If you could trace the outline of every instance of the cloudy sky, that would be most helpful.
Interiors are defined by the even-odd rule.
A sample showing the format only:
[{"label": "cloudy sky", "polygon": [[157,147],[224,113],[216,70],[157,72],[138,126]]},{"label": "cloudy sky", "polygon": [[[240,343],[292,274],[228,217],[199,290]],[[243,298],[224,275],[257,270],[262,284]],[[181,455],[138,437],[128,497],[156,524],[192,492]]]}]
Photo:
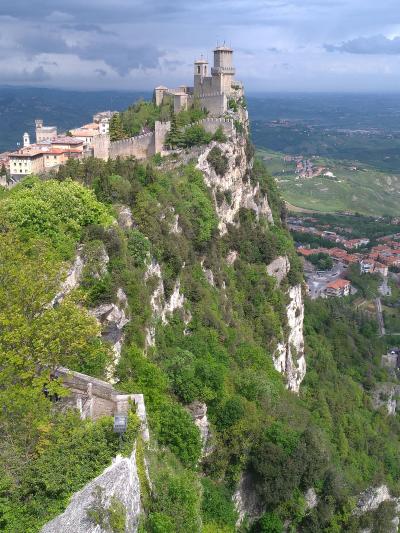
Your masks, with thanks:
[{"label": "cloudy sky", "polygon": [[216,43],[224,40],[234,48],[238,78],[244,81],[248,90],[263,91],[400,91],[400,0],[223,0],[62,0],[0,0],[0,85],[11,84],[74,88],[144,90],[159,84],[173,85],[191,82],[193,58],[202,54],[212,56],[211,50]]}]

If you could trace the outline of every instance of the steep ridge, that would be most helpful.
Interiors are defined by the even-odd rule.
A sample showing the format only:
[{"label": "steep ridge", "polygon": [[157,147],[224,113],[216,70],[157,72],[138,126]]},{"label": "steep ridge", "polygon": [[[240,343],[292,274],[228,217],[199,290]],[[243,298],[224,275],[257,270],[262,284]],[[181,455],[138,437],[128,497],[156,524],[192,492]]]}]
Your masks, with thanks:
[{"label": "steep ridge", "polygon": [[[23,184],[0,202],[1,221],[23,237],[16,247],[0,236],[0,271],[5,282],[0,288],[2,324],[15,329],[22,320],[9,322],[10,302],[21,302],[22,313],[28,308],[24,329],[5,335],[0,327],[0,340],[11,354],[18,339],[31,335],[40,381],[29,367],[28,380],[12,398],[3,392],[12,389],[21,359],[17,358],[0,391],[8,410],[25,402],[14,417],[25,416],[32,396],[40,408],[28,463],[13,464],[13,454],[7,449],[6,489],[15,501],[5,509],[0,498],[0,518],[11,533],[28,525],[34,531],[79,530],[106,532],[114,510],[120,531],[223,532],[367,530],[382,521],[391,527],[397,505],[400,449],[396,424],[378,404],[372,404],[375,377],[383,372],[373,360],[380,346],[372,323],[341,302],[304,301],[302,268],[286,225],[284,205],[264,166],[254,158],[244,100],[239,99],[223,119],[233,126],[207,136],[197,128],[198,141],[142,163],[131,159],[70,161],[59,169],[56,180]],[[113,382],[119,394],[144,397],[151,440],[140,438],[135,415],[130,417],[128,430],[121,442],[113,431],[112,415],[116,412],[108,393]],[[86,407],[77,412],[61,408],[63,393],[54,368],[68,367],[95,384],[108,379],[92,420],[87,415],[94,388],[76,389],[63,378],[73,395],[68,404]],[[34,243],[45,235],[50,265],[43,267],[41,254],[28,249],[22,258],[17,253],[32,231]],[[44,224],[29,218],[33,201],[40,203]],[[25,290],[14,289],[10,272]],[[29,288],[25,271],[36,273]],[[137,404],[139,419],[144,403]],[[35,299],[44,304],[29,307]],[[22,275],[11,268],[16,262]]]}]

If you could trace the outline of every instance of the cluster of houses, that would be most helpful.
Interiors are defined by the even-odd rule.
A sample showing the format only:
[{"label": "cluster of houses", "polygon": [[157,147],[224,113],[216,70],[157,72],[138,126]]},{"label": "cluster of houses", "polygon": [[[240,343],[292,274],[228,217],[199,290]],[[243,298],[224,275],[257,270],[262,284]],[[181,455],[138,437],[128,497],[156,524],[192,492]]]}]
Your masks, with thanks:
[{"label": "cluster of houses", "polygon": [[6,170],[11,181],[15,182],[30,174],[39,174],[58,167],[71,158],[83,158],[89,150],[95,136],[108,134],[111,119],[115,112],[111,111],[105,111],[93,115],[93,122],[72,130],[59,134],[56,126],[45,126],[42,120],[35,120],[35,140],[33,144],[28,133],[23,134],[23,147],[13,152],[1,154],[0,163]]},{"label": "cluster of houses", "polygon": [[338,234],[334,231],[326,230],[320,230],[314,227],[310,226],[304,226],[295,219],[292,219],[292,222],[289,222],[288,226],[291,231],[295,231],[299,233],[305,233],[317,236],[335,243],[342,244],[345,248],[349,250],[353,250],[364,247],[368,245],[371,239],[366,238],[362,238],[348,239]]}]

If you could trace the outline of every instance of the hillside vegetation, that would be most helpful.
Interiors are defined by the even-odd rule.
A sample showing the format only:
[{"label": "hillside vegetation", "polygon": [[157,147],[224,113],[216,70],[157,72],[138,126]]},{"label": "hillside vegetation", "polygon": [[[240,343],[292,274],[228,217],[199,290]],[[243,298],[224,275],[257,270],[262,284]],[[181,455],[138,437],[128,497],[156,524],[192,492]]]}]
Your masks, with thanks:
[{"label": "hillside vegetation", "polygon": [[[0,219],[3,229],[0,238],[0,346],[2,357],[0,380],[2,442],[0,446],[0,528],[9,533],[33,533],[65,507],[71,495],[104,468],[119,449],[110,419],[81,422],[75,414],[61,415],[52,405],[51,396],[64,393],[59,383],[50,380],[51,369],[60,364],[102,378],[110,361],[110,347],[99,339],[99,327],[86,310],[100,303],[115,301],[117,288],[122,287],[128,298],[131,320],[125,329],[124,347],[115,373],[120,391],[144,394],[152,438],[150,449],[144,451],[149,461],[151,487],[146,481],[143,463],[140,472],[143,512],[140,533],[235,532],[238,515],[231,500],[244,473],[250,480],[260,510],[253,524],[242,522],[242,532],[281,532],[287,520],[292,531],[317,532],[355,531],[379,520],[373,515],[355,516],[351,513],[360,490],[386,482],[396,495],[400,488],[400,427],[397,419],[371,409],[370,390],[385,375],[377,363],[384,347],[376,334],[376,323],[336,301],[307,303],[305,328],[308,371],[299,396],[286,390],[284,377],[275,370],[272,357],[287,328],[288,289],[302,282],[301,267],[285,224],[285,209],[274,182],[260,163],[253,165],[249,178],[268,198],[274,219],[274,226],[248,209],[241,209],[225,235],[220,236],[214,200],[195,164],[156,159],[143,164],[130,159],[104,162],[98,160],[70,161],[50,180],[28,179],[0,199]],[[104,245],[110,260],[101,278],[87,272],[81,287],[53,308],[49,305],[79,244],[88,253]],[[145,276],[151,262],[160,264],[166,299],[179,287],[185,304],[164,322],[153,318],[150,298],[159,280]],[[210,447],[203,455],[200,434],[186,408],[192,401],[206,402],[212,435]],[[280,285],[266,273],[266,264],[285,254],[292,268]],[[121,205],[130,207],[135,224],[128,229],[114,223]],[[130,453],[137,434],[137,418],[132,414],[122,453]],[[307,506],[305,492],[314,487],[319,502],[312,510]],[[149,324],[156,328],[154,347],[146,341]],[[239,254],[234,263],[225,260],[232,250]],[[380,514],[379,523],[386,525],[392,516]]]}]

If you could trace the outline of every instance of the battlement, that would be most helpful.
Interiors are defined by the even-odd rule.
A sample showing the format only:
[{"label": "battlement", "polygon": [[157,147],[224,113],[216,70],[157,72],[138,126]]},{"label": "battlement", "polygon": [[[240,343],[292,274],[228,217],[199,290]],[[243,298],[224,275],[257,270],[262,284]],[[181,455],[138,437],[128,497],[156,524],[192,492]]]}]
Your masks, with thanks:
[{"label": "battlement", "polygon": [[[112,159],[119,157],[134,157],[138,159],[146,159],[157,153],[163,154],[166,137],[171,127],[171,122],[167,122],[155,121],[155,131],[116,141],[110,141],[109,135],[104,135],[96,137],[93,141],[91,149],[94,157],[100,158],[105,160]],[[235,133],[234,123],[232,119],[223,117],[207,117],[187,125],[183,129],[185,130],[190,127],[201,124],[208,133],[214,134],[220,126],[225,134],[229,137]]]},{"label": "battlement", "polygon": [[122,139],[115,141],[111,141],[112,146],[116,146],[119,144],[130,143],[144,139],[149,139],[150,137],[151,139],[154,134],[153,132],[147,132],[149,133],[141,134],[131,137]]}]

